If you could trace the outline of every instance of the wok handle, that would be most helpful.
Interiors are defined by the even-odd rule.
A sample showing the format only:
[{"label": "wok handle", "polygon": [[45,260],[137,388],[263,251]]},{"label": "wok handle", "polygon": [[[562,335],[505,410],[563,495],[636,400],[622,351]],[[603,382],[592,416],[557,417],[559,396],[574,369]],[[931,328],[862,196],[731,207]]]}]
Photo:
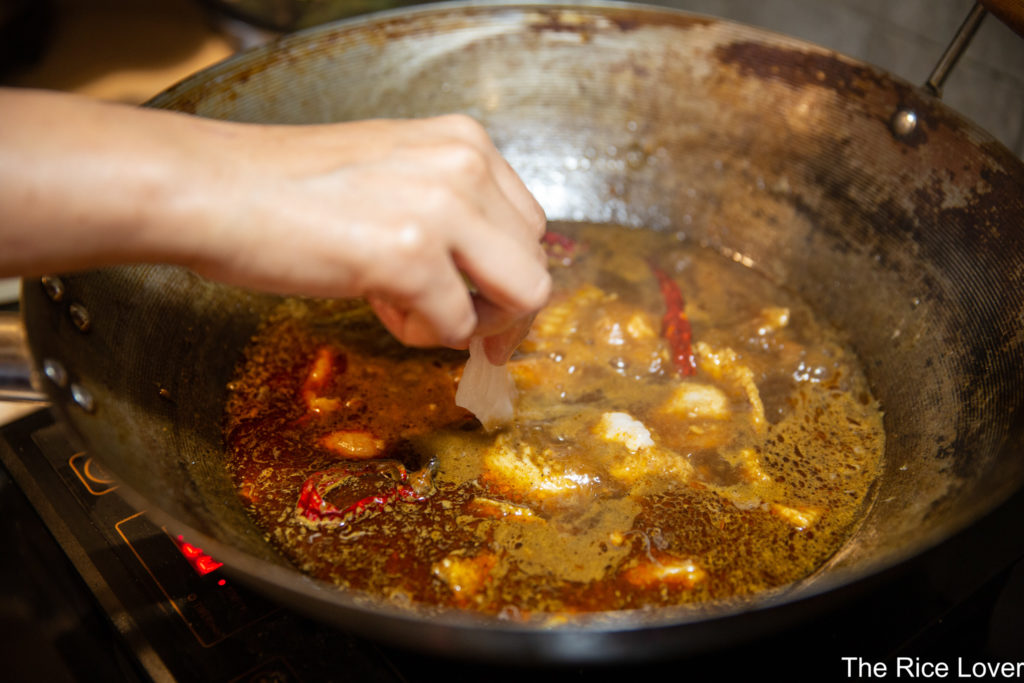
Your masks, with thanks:
[{"label": "wok handle", "polygon": [[941,97],[943,84],[970,43],[985,16],[990,12],[1002,21],[1019,35],[1024,37],[1024,0],[977,0],[949,45],[925,83],[925,88],[934,96]]},{"label": "wok handle", "polygon": [[984,3],[976,2],[972,8],[926,81],[924,87],[933,95],[941,98],[943,85],[961,56],[965,52],[987,13]]},{"label": "wok handle", "polygon": [[29,349],[24,325],[19,314],[0,310],[0,401],[46,401],[44,394],[37,389],[31,355]]},{"label": "wok handle", "polygon": [[1024,37],[1024,0],[979,0],[980,4],[984,5],[987,10],[1000,19],[1020,36]]}]

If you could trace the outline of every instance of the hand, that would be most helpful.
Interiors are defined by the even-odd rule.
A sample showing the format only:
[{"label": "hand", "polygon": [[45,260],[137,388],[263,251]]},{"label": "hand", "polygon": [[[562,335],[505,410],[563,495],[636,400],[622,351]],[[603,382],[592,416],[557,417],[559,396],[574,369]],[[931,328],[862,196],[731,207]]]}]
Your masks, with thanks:
[{"label": "hand", "polygon": [[[464,349],[471,335],[483,335],[491,362],[504,363],[526,333],[535,311],[546,302],[551,287],[544,254],[538,242],[545,228],[544,213],[477,123],[462,115],[412,121],[371,121],[311,127],[255,127],[245,132],[247,154],[238,159],[239,175],[232,179],[231,214],[211,260],[194,263],[197,270],[218,279],[273,291],[321,296],[366,296],[385,326],[403,343],[419,346],[446,345]],[[463,276],[475,286],[472,297]]]},{"label": "hand", "polygon": [[0,203],[6,209],[0,225],[0,274],[36,274],[134,262],[175,262],[222,281],[277,293],[329,297],[367,296],[387,328],[406,344],[465,347],[471,335],[483,335],[490,360],[503,363],[525,333],[534,312],[546,302],[551,284],[538,240],[545,228],[544,213],[477,122],[460,114],[420,120],[380,120],[304,126],[242,124],[98,102],[66,94],[0,88],[0,108],[6,115],[0,134]]}]

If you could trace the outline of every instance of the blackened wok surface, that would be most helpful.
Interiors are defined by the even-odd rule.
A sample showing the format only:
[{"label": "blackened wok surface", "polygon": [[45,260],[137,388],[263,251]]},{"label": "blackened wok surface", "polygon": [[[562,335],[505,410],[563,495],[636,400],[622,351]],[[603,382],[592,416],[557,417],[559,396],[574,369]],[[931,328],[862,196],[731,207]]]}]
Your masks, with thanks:
[{"label": "blackened wok surface", "polygon": [[[694,652],[749,636],[824,606],[837,589],[892,567],[964,527],[1018,488],[1024,475],[1021,443],[1024,216],[1024,165],[989,136],[916,89],[873,68],[799,41],[707,18],[636,6],[434,5],[313,29],[214,67],[165,92],[150,104],[210,117],[257,122],[310,123],[374,117],[410,117],[462,111],[479,118],[543,204],[550,219],[607,222],[675,232],[759,269],[796,292],[848,335],[886,412],[886,467],[869,513],[850,543],[821,572],[800,585],[737,608],[601,614],[557,624],[514,625],[458,612],[407,612],[315,582],[286,565],[246,517],[224,472],[220,429],[227,382],[248,337],[275,299],[213,285],[181,269],[149,266],[113,269],[67,276],[64,299],[53,303],[37,283],[25,283],[24,312],[35,360],[58,359],[96,401],[92,414],[71,403],[69,389],[49,385],[56,407],[92,450],[170,527],[190,534],[239,577],[297,607],[355,632],[440,653],[527,660],[594,661]],[[890,133],[890,119],[901,106],[916,110],[921,124],[904,139]],[[88,332],[78,331],[67,311],[70,303],[85,305],[91,320]]]}]

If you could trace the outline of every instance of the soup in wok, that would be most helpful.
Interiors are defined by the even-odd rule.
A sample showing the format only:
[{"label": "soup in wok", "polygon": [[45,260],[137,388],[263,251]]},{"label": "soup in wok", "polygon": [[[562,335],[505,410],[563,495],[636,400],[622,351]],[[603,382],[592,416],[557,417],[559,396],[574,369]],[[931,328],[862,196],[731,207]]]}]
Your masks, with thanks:
[{"label": "soup in wok", "polygon": [[674,604],[736,601],[807,578],[842,546],[867,508],[885,449],[881,412],[855,359],[837,332],[824,324],[801,301],[743,264],[743,258],[702,248],[672,233],[582,224],[553,224],[545,240],[556,291],[506,368],[511,380],[513,419],[488,428],[454,402],[467,354],[448,350],[414,350],[398,345],[360,302],[290,300],[281,305],[254,337],[231,384],[225,427],[233,479],[246,508],[269,539],[300,569],[318,578],[398,604],[455,606],[518,620],[541,614],[634,609]]}]

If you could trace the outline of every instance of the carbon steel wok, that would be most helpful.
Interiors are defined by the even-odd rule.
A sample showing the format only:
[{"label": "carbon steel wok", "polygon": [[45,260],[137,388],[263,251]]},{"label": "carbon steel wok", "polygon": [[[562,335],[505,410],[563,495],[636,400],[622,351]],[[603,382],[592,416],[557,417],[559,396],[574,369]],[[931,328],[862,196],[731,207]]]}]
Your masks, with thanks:
[{"label": "carbon steel wok", "polygon": [[[1021,411],[1024,400],[1024,164],[983,132],[928,95],[867,65],[805,43],[712,19],[638,6],[598,4],[564,6],[455,4],[384,14],[314,29],[219,64],[158,96],[150,105],[211,117],[256,122],[306,123],[377,117],[419,117],[461,110],[481,120],[553,219],[583,220],[675,231],[763,271],[797,293],[848,335],[886,412],[887,464],[872,507],[850,543],[822,571],[794,588],[762,596],[741,609],[674,609],[593,615],[557,624],[512,624],[456,612],[406,611],[314,582],[284,562],[247,518],[224,471],[220,426],[226,386],[244,344],[275,299],[211,284],[184,270],[168,267],[127,267],[67,276],[59,283],[24,282],[23,312],[34,363],[59,380],[53,360],[67,372],[65,381],[43,380],[58,412],[151,513],[204,547],[234,575],[287,603],[355,633],[441,653],[530,660],[607,660],[703,650],[798,618],[836,590],[902,562],[968,525],[1018,488],[1024,476]],[[901,107],[915,111],[919,126],[900,135],[889,125]]]}]

